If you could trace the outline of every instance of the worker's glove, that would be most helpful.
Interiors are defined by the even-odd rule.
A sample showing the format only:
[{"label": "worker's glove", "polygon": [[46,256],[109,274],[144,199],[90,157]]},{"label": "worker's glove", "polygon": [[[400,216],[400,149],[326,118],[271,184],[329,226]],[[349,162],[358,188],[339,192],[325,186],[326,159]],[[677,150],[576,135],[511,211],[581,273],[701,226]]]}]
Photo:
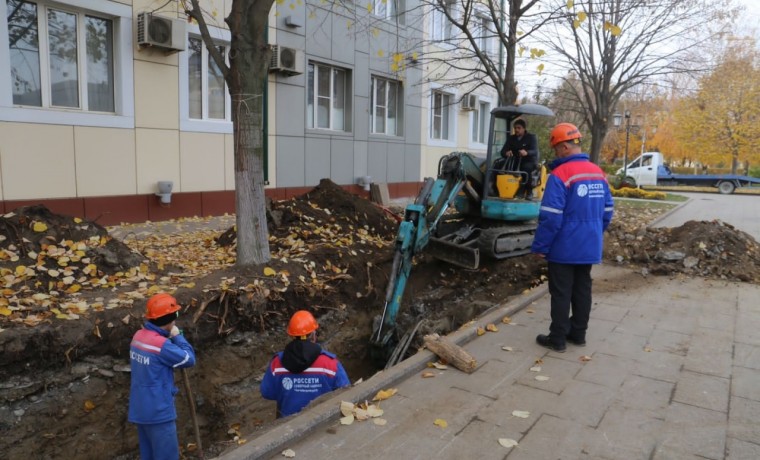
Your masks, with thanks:
[{"label": "worker's glove", "polygon": [[170,333],[170,337],[172,337],[172,338],[180,334],[180,332],[179,328],[175,325],[174,325],[171,330]]}]

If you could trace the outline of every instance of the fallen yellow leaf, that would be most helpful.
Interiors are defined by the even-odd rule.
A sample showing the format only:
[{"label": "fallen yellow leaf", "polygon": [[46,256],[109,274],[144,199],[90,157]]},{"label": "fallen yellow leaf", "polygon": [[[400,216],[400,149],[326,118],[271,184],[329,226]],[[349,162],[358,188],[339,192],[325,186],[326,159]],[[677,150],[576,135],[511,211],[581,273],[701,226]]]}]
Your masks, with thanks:
[{"label": "fallen yellow leaf", "polygon": [[480,336],[484,335],[486,331],[485,330],[484,328],[480,327],[479,326],[476,330],[477,335]]},{"label": "fallen yellow leaf", "polygon": [[490,332],[498,332],[498,329],[496,325],[492,323],[490,323],[486,326],[486,330]]},{"label": "fallen yellow leaf", "polygon": [[276,271],[273,269],[269,267],[265,267],[263,271],[264,275],[267,276],[272,276],[276,275]]},{"label": "fallen yellow leaf", "polygon": [[436,419],[433,424],[442,428],[447,428],[447,426],[448,426],[446,421],[442,419]]},{"label": "fallen yellow leaf", "polygon": [[36,232],[42,232],[46,231],[48,227],[47,226],[45,223],[41,222],[35,222],[33,225],[33,230]]},{"label": "fallen yellow leaf", "polygon": [[96,406],[95,405],[92,401],[88,400],[87,399],[84,403],[84,409],[89,412],[89,411],[93,410]]},{"label": "fallen yellow leaf", "polygon": [[507,324],[509,324],[511,322],[511,318],[508,316],[506,316],[502,318],[502,323]]},{"label": "fallen yellow leaf", "polygon": [[355,407],[353,403],[345,401],[341,401],[340,406],[340,410],[343,416],[347,416],[353,413],[354,407]]},{"label": "fallen yellow leaf", "polygon": [[381,401],[387,399],[396,394],[398,390],[394,388],[392,389],[382,390],[378,391],[378,392],[373,399],[373,401]]}]

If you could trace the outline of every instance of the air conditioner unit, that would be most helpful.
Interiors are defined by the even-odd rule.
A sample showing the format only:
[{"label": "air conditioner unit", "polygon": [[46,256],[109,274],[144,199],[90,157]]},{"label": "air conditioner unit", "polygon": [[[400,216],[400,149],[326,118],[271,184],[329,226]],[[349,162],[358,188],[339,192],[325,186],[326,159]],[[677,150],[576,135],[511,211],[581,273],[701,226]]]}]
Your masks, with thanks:
[{"label": "air conditioner unit", "polygon": [[147,12],[142,12],[138,14],[137,27],[137,41],[139,46],[144,47],[149,47],[169,51],[184,51],[187,47],[187,22],[180,19],[173,19],[160,16],[156,16]]},{"label": "air conditioner unit", "polygon": [[479,99],[477,95],[467,93],[462,99],[461,102],[461,111],[469,111],[477,109]]},{"label": "air conditioner unit", "polygon": [[298,49],[276,45],[272,45],[271,48],[272,52],[269,70],[272,72],[276,71],[291,75],[303,74],[304,70],[304,55],[303,51]]}]

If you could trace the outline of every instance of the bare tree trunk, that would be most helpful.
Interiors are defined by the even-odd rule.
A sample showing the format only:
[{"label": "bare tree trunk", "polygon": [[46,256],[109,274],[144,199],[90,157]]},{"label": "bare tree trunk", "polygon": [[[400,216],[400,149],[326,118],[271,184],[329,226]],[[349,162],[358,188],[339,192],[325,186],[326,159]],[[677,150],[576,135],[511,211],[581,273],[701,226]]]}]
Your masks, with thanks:
[{"label": "bare tree trunk", "polygon": [[237,257],[236,264],[240,266],[267,262],[271,258],[269,249],[264,187],[263,166],[263,88],[257,88],[248,99],[240,94],[234,95],[232,102],[235,113],[234,134],[236,201]]},{"label": "bare tree trunk", "polygon": [[607,131],[607,127],[606,123],[594,122],[591,126],[591,135],[592,139],[589,153],[590,159],[593,163],[599,164],[601,150],[603,146]]},{"label": "bare tree trunk", "polygon": [[264,95],[268,72],[269,47],[264,38],[271,2],[235,0],[227,21],[232,31],[229,86],[232,101],[234,136],[234,163],[236,194],[237,266],[261,264],[270,260],[263,173],[264,155],[264,119],[265,114]]}]

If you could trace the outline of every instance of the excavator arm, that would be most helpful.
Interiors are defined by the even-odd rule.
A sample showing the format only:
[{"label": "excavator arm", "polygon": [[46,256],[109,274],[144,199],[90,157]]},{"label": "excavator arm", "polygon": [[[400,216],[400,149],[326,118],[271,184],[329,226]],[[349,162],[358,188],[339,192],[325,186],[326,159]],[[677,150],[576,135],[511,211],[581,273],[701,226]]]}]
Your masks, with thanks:
[{"label": "excavator arm", "polygon": [[442,216],[446,213],[462,190],[474,200],[478,200],[476,189],[473,185],[479,187],[483,179],[483,173],[477,165],[476,159],[468,153],[455,152],[442,158],[439,164],[439,179],[426,178],[422,188],[414,202],[406,207],[403,221],[400,224],[395,243],[394,258],[385,298],[385,305],[382,315],[375,325],[371,342],[372,347],[378,359],[387,359],[396,345],[395,332],[396,318],[411,270],[414,256],[424,250],[428,245]]}]

